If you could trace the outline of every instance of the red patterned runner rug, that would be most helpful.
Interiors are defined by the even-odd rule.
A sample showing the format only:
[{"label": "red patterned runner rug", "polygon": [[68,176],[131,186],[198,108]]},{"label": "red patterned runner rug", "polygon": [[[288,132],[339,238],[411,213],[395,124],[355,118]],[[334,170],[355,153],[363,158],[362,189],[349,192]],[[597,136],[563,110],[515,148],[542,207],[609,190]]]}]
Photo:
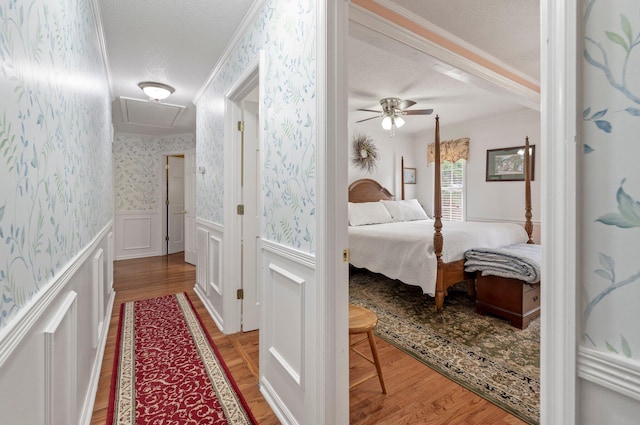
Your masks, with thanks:
[{"label": "red patterned runner rug", "polygon": [[122,304],[121,309],[107,422],[109,425],[194,424],[257,424],[213,342],[185,293]]}]

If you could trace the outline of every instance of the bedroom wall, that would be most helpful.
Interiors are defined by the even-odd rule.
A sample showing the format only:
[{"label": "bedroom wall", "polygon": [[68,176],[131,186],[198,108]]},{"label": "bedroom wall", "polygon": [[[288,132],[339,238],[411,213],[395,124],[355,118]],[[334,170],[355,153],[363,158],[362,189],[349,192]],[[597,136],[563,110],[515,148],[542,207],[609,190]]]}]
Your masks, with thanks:
[{"label": "bedroom wall", "polygon": [[[420,141],[414,136],[397,132],[394,137],[390,137],[390,132],[385,130],[373,131],[356,124],[352,124],[349,129],[349,140],[346,146],[349,157],[349,163],[348,174],[349,184],[358,179],[369,178],[377,181],[391,192],[397,199],[401,199],[401,157],[404,157],[405,167],[416,168],[420,166],[423,151]],[[370,173],[353,164],[352,141],[355,134],[364,134],[372,138],[379,154],[379,160],[374,171]],[[428,178],[424,173],[417,171],[416,176],[417,185],[409,184],[405,185],[405,199],[417,198],[426,209],[427,198],[419,189],[419,185]]]},{"label": "bedroom wall", "polygon": [[578,381],[579,393],[584,401],[579,407],[578,423],[587,425],[600,423],[637,424],[640,411],[640,335],[637,329],[640,288],[640,268],[638,264],[640,245],[640,175],[638,171],[640,114],[639,87],[636,80],[623,77],[640,75],[637,40],[640,23],[639,6],[637,0],[593,1],[584,2],[583,21],[578,38],[584,45],[582,60],[577,61],[582,76],[581,93],[577,109],[582,114],[578,126],[580,137],[579,162],[581,166],[578,183],[583,188],[578,206],[578,246],[579,266],[577,290],[578,328]]},{"label": "bedroom wall", "polygon": [[174,135],[162,137],[124,133],[116,133],[114,144],[114,169],[115,225],[116,259],[136,258],[163,254],[163,204],[161,185],[164,179],[165,155],[173,153],[184,153],[188,150],[195,148],[195,134]]},{"label": "bedroom wall", "polygon": [[[540,207],[540,115],[537,111],[525,110],[508,115],[448,126],[441,123],[441,141],[467,137],[471,138],[469,159],[467,163],[467,212],[467,221],[524,221],[524,182],[485,182],[486,150],[507,147],[523,145],[525,136],[529,136],[530,144],[536,144],[535,179],[532,183],[532,211],[535,230],[535,241],[539,243]],[[349,183],[361,178],[371,178],[378,181],[400,199],[401,189],[400,171],[401,167],[400,157],[404,155],[405,167],[416,168],[417,185],[405,185],[405,197],[418,199],[430,216],[433,212],[433,165],[427,165],[427,146],[435,140],[433,130],[429,130],[423,135],[397,133],[393,138],[389,138],[389,132],[364,130],[356,124],[350,127],[349,152]],[[362,132],[372,137],[381,157],[376,170],[370,173],[352,164],[351,142],[354,134]]]},{"label": "bedroom wall", "polygon": [[[540,159],[540,113],[531,109],[503,116],[451,125],[441,122],[440,131],[441,141],[469,137],[470,141],[469,158],[467,162],[466,190],[467,202],[466,209],[467,221],[509,221],[524,222],[525,205],[524,182],[486,182],[486,150],[524,145],[525,136],[529,136],[530,144],[536,145],[535,178],[531,185],[533,224],[540,225],[540,178],[541,174]],[[430,178],[418,182],[420,194],[425,192],[429,207],[428,213],[432,214],[432,183],[433,165],[425,166],[426,159],[421,162],[419,173]],[[426,158],[426,146],[419,156]],[[433,136],[430,136],[428,143],[433,142]]]},{"label": "bedroom wall", "polygon": [[91,0],[13,0],[0,3],[0,189],[0,380],[0,420],[3,424],[88,423],[95,394],[112,302],[113,214],[111,104],[105,63],[97,35],[97,21]]}]

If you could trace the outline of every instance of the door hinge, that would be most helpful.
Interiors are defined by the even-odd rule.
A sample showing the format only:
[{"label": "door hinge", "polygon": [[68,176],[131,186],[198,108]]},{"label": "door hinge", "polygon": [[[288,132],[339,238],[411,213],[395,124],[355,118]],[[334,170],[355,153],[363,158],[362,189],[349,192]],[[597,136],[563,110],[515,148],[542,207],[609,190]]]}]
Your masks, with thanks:
[{"label": "door hinge", "polygon": [[238,131],[243,132],[244,130],[244,121],[238,121],[237,127],[238,129]]},{"label": "door hinge", "polygon": [[237,292],[237,299],[239,300],[243,300],[244,298],[244,293],[243,289],[238,289]]},{"label": "door hinge", "polygon": [[169,170],[169,164],[166,164],[165,167],[166,170]]},{"label": "door hinge", "polygon": [[165,238],[166,241],[169,241],[170,239],[169,235],[168,237],[167,235]]},{"label": "door hinge", "polygon": [[237,204],[237,215],[244,215],[244,206],[243,204],[239,204],[238,206]]},{"label": "door hinge", "polygon": [[344,262],[348,263],[350,260],[350,251],[347,247],[347,249],[344,249],[343,254],[343,262]]},{"label": "door hinge", "polygon": [[170,203],[171,202],[167,199],[165,202],[166,205],[169,205]]}]

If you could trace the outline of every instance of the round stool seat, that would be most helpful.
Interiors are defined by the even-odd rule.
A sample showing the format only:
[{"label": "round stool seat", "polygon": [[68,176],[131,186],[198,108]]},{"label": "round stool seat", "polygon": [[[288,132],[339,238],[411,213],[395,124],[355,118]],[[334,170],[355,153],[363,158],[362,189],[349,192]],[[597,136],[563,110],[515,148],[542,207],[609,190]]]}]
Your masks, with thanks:
[{"label": "round stool seat", "polygon": [[360,306],[349,304],[349,333],[352,334],[368,332],[376,326],[377,322],[377,315],[370,310]]}]

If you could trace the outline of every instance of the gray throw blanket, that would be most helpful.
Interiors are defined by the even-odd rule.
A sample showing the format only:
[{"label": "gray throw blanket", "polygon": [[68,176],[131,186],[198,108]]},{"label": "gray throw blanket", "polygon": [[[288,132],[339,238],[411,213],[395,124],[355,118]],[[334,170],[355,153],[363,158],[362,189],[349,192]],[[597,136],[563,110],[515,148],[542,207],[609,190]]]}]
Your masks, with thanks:
[{"label": "gray throw blanket", "polygon": [[540,265],[542,261],[542,250],[541,245],[531,244],[516,244],[497,249],[479,248],[468,250],[465,254],[465,271],[470,272],[480,271],[483,275],[493,275],[508,278],[518,279],[528,283],[535,283],[540,281]]}]

